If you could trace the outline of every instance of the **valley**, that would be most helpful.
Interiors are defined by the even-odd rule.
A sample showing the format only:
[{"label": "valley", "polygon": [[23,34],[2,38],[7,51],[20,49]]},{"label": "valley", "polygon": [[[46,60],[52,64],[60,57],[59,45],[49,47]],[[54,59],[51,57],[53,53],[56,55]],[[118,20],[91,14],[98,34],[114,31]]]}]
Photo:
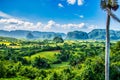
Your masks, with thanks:
[{"label": "valley", "polygon": [[[22,79],[27,80],[53,80],[57,79],[62,80],[75,80],[79,79],[84,80],[91,80],[89,79],[96,80],[103,80],[104,78],[104,65],[105,43],[104,41],[82,40],[64,40],[64,42],[60,43],[61,42],[56,42],[53,40],[24,40],[12,38],[5,37],[1,37],[0,48],[0,80],[24,80]],[[120,64],[119,48],[120,42],[118,41],[119,42],[112,41],[111,44],[111,54],[110,58],[111,62],[110,68],[111,67],[112,74],[110,74],[111,78],[112,79],[116,78],[116,80],[119,80],[120,78],[120,74],[119,70]],[[13,41],[14,39],[14,43]]]}]

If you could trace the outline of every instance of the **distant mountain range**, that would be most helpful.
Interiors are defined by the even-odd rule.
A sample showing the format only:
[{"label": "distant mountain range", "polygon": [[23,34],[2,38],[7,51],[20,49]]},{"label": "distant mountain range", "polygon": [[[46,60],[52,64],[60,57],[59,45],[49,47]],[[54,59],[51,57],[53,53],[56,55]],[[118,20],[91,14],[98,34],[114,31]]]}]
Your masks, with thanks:
[{"label": "distant mountain range", "polygon": [[[72,40],[84,40],[88,39],[95,40],[105,40],[106,33],[105,29],[95,29],[90,32],[88,34],[87,32],[79,31],[68,32],[67,34],[61,33],[50,32],[46,32],[32,31],[20,30],[8,31],[0,30],[0,36],[6,37],[21,38],[25,38],[30,39],[28,38],[32,39],[30,38],[35,39],[52,39],[56,36],[59,36],[65,39]],[[110,36],[111,40],[119,40],[120,38],[120,31],[118,31],[110,30]]]},{"label": "distant mountain range", "polygon": [[20,30],[8,31],[0,30],[0,36],[7,37],[20,38],[28,38],[32,37],[34,39],[40,39],[38,38],[43,39],[51,39],[55,37],[55,36],[59,36],[65,38],[66,34],[62,33],[48,32],[44,32],[34,31]]},{"label": "distant mountain range", "polygon": [[88,38],[88,33],[81,31],[74,31],[72,32],[68,32],[66,38],[67,39],[73,40],[76,39],[74,40],[84,39],[88,39],[89,37]]},{"label": "distant mountain range", "polygon": [[[105,40],[106,36],[106,30],[104,29],[96,29],[92,30],[92,31],[88,33],[89,39],[102,40],[100,39]],[[120,38],[120,31],[118,31],[110,30],[110,39],[113,40],[119,40]]]},{"label": "distant mountain range", "polygon": [[[96,29],[92,30],[92,31],[88,33],[80,31],[78,31],[68,32],[67,35],[66,39],[74,39],[72,40],[76,39],[80,39],[84,40],[85,39],[98,40],[105,40],[106,34],[106,30],[104,29]],[[113,40],[119,40],[120,38],[120,31],[118,31],[110,30],[110,39]]]}]

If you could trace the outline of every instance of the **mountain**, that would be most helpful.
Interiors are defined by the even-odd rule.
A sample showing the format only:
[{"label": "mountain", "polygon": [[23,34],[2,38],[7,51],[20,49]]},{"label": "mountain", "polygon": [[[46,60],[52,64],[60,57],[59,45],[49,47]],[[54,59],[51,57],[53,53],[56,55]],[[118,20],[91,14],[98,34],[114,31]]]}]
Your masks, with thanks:
[{"label": "mountain", "polygon": [[0,36],[8,37],[19,38],[25,38],[26,36],[29,32],[29,31],[18,30],[12,31],[8,31],[0,30]]},{"label": "mountain", "polygon": [[[28,40],[28,37],[32,37],[34,39],[52,39],[57,36],[64,38],[62,39],[73,40],[84,40],[88,39],[93,40],[105,40],[106,34],[106,33],[105,29],[95,29],[90,32],[88,33],[82,31],[78,31],[68,32],[67,35],[63,33],[48,32],[33,31],[21,30],[8,31],[0,30],[0,36],[6,37],[21,38],[27,38]],[[118,31],[110,30],[110,39],[113,40],[119,40],[120,38],[120,31]]]},{"label": "mountain", "polygon": [[28,33],[26,37],[28,39],[34,39],[34,35],[32,33]]},{"label": "mountain", "polygon": [[72,32],[68,32],[67,35],[66,39],[75,40],[73,39],[77,40],[80,39],[78,40],[83,40],[88,39],[88,34],[86,32],[78,31],[74,31]]},{"label": "mountain", "polygon": [[120,38],[120,31],[116,31],[116,35],[119,40]]},{"label": "mountain", "polygon": [[[104,29],[96,29],[92,30],[92,31],[88,33],[80,31],[78,31],[68,32],[67,35],[66,39],[72,40],[70,39],[75,40],[83,40],[87,39],[96,40],[105,40],[106,36],[106,30]],[[110,30],[110,39],[113,40],[119,40],[120,38],[120,31],[118,31]]]},{"label": "mountain", "polygon": [[33,37],[37,39],[39,38],[44,39],[52,39],[56,36],[59,36],[63,38],[67,35],[63,33],[47,32],[44,32],[34,31],[20,30],[8,31],[0,30],[0,36],[7,37],[20,38],[27,38],[27,35],[30,33],[35,36]]},{"label": "mountain", "polygon": [[[106,30],[104,29],[95,29],[90,32],[88,34],[89,39],[96,40],[105,40],[106,36]],[[120,39],[120,35],[117,34],[120,34],[120,32],[112,30],[110,30],[110,38],[111,40],[115,40]]]},{"label": "mountain", "polygon": [[62,33],[49,32],[45,32],[33,31],[34,32],[30,32],[37,38],[48,39],[52,39],[57,36],[59,36],[63,38],[67,37],[66,36],[66,34]]}]

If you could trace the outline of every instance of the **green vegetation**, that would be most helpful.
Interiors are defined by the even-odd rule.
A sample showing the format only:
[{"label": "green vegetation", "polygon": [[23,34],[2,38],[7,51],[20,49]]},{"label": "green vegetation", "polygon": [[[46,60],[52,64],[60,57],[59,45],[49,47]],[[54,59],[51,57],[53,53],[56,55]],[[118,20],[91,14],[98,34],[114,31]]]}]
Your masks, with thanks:
[{"label": "green vegetation", "polygon": [[65,41],[61,38],[63,37],[59,37],[57,36],[53,38],[53,41],[57,43],[63,43]]},{"label": "green vegetation", "polygon": [[[23,40],[17,40],[16,38],[14,42],[12,42],[12,41],[5,38],[1,40],[0,49],[0,80],[104,80],[104,61],[105,47],[105,43],[102,41],[72,41],[74,40],[68,41],[66,40],[62,43],[57,43],[53,40],[42,40],[44,41],[38,40],[33,40],[29,41]],[[120,41],[116,42],[111,42],[111,54],[110,58],[111,60],[110,71],[110,79],[113,80],[113,79],[120,80],[120,55]],[[6,44],[5,41],[9,43],[10,44]],[[16,46],[18,47],[13,47]]]},{"label": "green vegetation", "polygon": [[56,60],[56,56],[55,55],[59,53],[59,50],[55,50],[57,51],[45,51],[37,53],[29,57],[30,56],[24,57],[28,60],[32,60],[37,57],[40,57],[45,58],[51,61],[52,61]]}]

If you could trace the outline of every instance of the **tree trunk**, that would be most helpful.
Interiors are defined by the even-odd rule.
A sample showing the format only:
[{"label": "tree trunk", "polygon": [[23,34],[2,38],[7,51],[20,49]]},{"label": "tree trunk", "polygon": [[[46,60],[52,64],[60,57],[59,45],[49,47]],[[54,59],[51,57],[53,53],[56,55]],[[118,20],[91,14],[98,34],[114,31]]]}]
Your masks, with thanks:
[{"label": "tree trunk", "polygon": [[107,13],[107,17],[106,28],[106,45],[105,58],[105,80],[109,80],[109,71],[110,57],[110,33],[109,29],[110,23],[110,17],[109,13]]}]

